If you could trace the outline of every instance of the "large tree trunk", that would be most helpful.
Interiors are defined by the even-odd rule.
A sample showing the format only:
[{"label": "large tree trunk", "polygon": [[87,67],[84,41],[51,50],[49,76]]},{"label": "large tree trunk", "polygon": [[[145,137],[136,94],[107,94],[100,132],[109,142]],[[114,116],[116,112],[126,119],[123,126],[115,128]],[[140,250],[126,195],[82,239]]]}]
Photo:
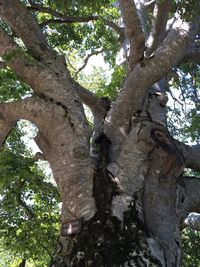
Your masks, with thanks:
[{"label": "large tree trunk", "polygon": [[[73,221],[65,220],[63,212],[62,228],[59,247],[51,265],[52,267],[65,266],[158,266],[178,267],[181,266],[181,245],[179,225],[180,219],[178,212],[177,189],[184,168],[183,159],[179,149],[165,128],[147,120],[136,123],[129,135],[130,139],[120,151],[115,159],[111,159],[111,142],[105,134],[101,133],[96,141],[99,146],[99,155],[96,161],[96,166],[93,179],[93,192],[97,209],[95,216],[91,219],[87,221]],[[128,181],[128,174],[129,174],[132,180]]]}]

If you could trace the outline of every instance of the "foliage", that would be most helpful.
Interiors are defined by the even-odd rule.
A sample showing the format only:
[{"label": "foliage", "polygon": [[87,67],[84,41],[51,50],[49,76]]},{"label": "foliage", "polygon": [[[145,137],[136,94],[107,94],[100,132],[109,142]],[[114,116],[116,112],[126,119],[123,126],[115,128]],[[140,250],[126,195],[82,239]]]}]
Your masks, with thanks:
[{"label": "foliage", "polygon": [[59,208],[58,210],[59,195],[57,189],[47,178],[34,161],[29,153],[25,150],[25,146],[19,138],[21,134],[18,128],[10,136],[6,146],[0,149],[0,196],[0,228],[1,242],[3,249],[9,251],[10,254],[16,258],[21,259],[34,260],[37,264],[37,266],[44,266],[50,261],[54,251],[59,231]]},{"label": "foliage", "polygon": [[[83,58],[89,51],[93,52],[98,50],[99,48],[104,49],[104,56],[106,61],[113,65],[115,63],[115,59],[117,51],[119,51],[119,45],[118,38],[117,34],[106,25],[105,20],[109,20],[116,21],[119,19],[119,13],[115,6],[109,4],[114,1],[73,1],[73,5],[70,1],[48,1],[48,5],[54,10],[60,11],[62,14],[66,14],[68,16],[81,16],[85,17],[90,16],[97,16],[100,18],[97,20],[92,20],[88,23],[49,23],[47,27],[44,29],[50,45],[55,48],[60,49],[63,51],[69,50],[72,52],[74,49],[78,55]],[[49,19],[49,14],[38,14],[39,21],[44,22]]]},{"label": "foliage", "polygon": [[0,102],[5,102],[9,101],[18,100],[25,95],[27,95],[31,91],[30,87],[29,87],[19,80],[19,78],[9,69],[0,69]]},{"label": "foliage", "polygon": [[172,3],[174,8],[181,16],[187,20],[196,19],[196,18],[199,14],[198,12],[200,5],[199,1],[193,0],[174,0]]},{"label": "foliage", "polygon": [[185,267],[200,266],[200,251],[199,247],[200,241],[200,233],[191,229],[187,228],[183,231],[182,235],[183,245],[184,255],[184,259],[183,266]]},{"label": "foliage", "polygon": [[169,125],[174,136],[178,138],[183,141],[187,140],[191,142],[199,143],[199,139],[200,129],[199,127],[200,123],[200,94],[199,90],[200,80],[200,70],[198,65],[184,64],[179,67],[173,71],[177,74],[172,80],[171,89],[169,87],[169,97],[171,97],[170,106],[168,110],[169,114]]}]

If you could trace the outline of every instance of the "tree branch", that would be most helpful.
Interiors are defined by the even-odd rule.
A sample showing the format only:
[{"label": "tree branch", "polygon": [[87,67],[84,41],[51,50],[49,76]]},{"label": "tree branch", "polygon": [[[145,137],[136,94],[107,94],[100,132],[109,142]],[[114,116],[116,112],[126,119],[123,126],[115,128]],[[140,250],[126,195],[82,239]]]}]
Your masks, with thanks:
[{"label": "tree branch", "polygon": [[92,56],[97,55],[103,52],[105,50],[103,49],[99,50],[101,51],[95,51],[91,53],[88,55],[87,56],[84,60],[84,64],[76,71],[73,77],[73,78],[77,77],[77,76],[86,66],[89,60]]},{"label": "tree branch", "polygon": [[153,57],[146,60],[136,65],[132,72],[128,76],[123,87],[111,109],[105,123],[105,128],[108,135],[112,136],[112,131],[119,138],[117,142],[121,139],[122,140],[127,133],[130,127],[130,122],[133,115],[141,111],[143,106],[145,96],[148,91],[149,87],[153,85],[157,81],[166,76],[173,66],[176,66],[184,56],[188,47],[190,38],[190,28],[188,24],[181,21],[177,21],[177,23],[168,35]]},{"label": "tree branch", "polygon": [[[1,133],[0,138],[0,145],[2,145],[13,128],[18,120],[23,119],[28,120],[32,122],[38,127],[41,132],[46,133],[46,139],[48,139],[49,133],[49,126],[50,124],[55,128],[57,124],[62,123],[65,118],[65,110],[61,106],[57,105],[45,100],[38,97],[33,96],[19,101],[4,103],[0,104],[0,129]],[[66,129],[69,135],[71,134],[70,125]]]},{"label": "tree branch", "polygon": [[92,113],[102,117],[106,115],[107,108],[104,104],[104,102],[102,99],[102,98],[97,97],[95,94],[88,90],[78,83],[79,82],[74,81],[74,85],[80,97],[84,104],[88,106],[91,109]]},{"label": "tree branch", "polygon": [[152,28],[147,43],[149,48],[147,49],[146,54],[148,56],[150,56],[156,49],[160,43],[161,43],[165,36],[163,35],[165,34],[168,17],[170,5],[171,0],[167,0],[161,1],[157,0],[155,4],[154,11],[153,10]]},{"label": "tree branch", "polygon": [[106,116],[107,113],[110,108],[110,102],[109,98],[105,97],[100,97],[102,98],[97,97],[95,94],[81,86],[79,83],[75,82],[74,81],[75,87],[80,97],[84,104],[88,106],[90,108],[93,115],[93,135],[91,147],[91,151],[90,151],[92,156],[96,156],[95,153],[96,153],[95,150],[95,140],[102,130],[103,124],[103,120]]},{"label": "tree branch", "polygon": [[50,9],[52,8],[47,7],[37,4],[32,4],[32,5],[27,7],[29,10],[34,11],[51,14],[53,17],[57,17],[45,21],[40,24],[41,27],[43,27],[51,23],[73,23],[80,22],[78,23],[84,22],[88,22],[92,20],[99,20],[101,19],[106,25],[110,27],[114,30],[119,34],[121,34],[122,29],[116,24],[114,22],[107,19],[105,19],[97,15],[85,16],[68,16],[62,13],[55,10]]},{"label": "tree branch", "polygon": [[180,142],[178,142],[178,144],[180,147],[183,154],[183,155],[185,162],[186,167],[191,169],[195,171],[200,171],[200,146],[199,144],[190,146]]},{"label": "tree branch", "polygon": [[[71,130],[76,137],[76,142],[83,143],[83,139],[85,141],[85,145],[88,145],[88,139],[91,132],[86,119],[81,101],[73,85],[73,82],[68,75],[66,67],[63,63],[64,62],[54,61],[50,63],[55,67],[50,68],[48,65],[42,63],[28,55],[20,48],[13,41],[10,37],[4,30],[0,28],[0,55],[13,70],[31,87],[39,98],[52,108],[54,108],[61,113],[57,117],[57,123],[55,119],[55,125],[58,125],[59,121],[65,120],[64,124],[72,136]],[[48,113],[55,118],[56,113]],[[48,117],[50,123],[52,126],[52,118]],[[37,110],[40,110],[41,106],[37,106]]]},{"label": "tree branch", "polygon": [[94,120],[94,134],[93,139],[95,139],[102,128],[102,124],[103,120],[106,116],[107,113],[110,108],[110,100],[106,97],[98,98],[95,94],[90,91],[86,89],[78,83],[74,81],[75,87],[80,97],[84,104],[88,106],[93,114]]},{"label": "tree branch", "polygon": [[196,177],[192,177],[186,176],[187,177],[183,177],[180,181],[178,191],[178,206],[180,222],[183,224],[184,219],[185,220],[189,213],[193,212],[197,212],[200,213],[200,178]]},{"label": "tree branch", "polygon": [[40,22],[40,27],[44,27],[48,25],[49,24],[55,24],[72,23],[82,23],[91,21],[96,20],[100,17],[96,16],[89,16],[85,17],[79,16],[75,17],[77,16],[65,16],[65,17],[61,19],[57,19],[53,18],[54,19],[49,19],[41,23]]},{"label": "tree branch", "polygon": [[[72,118],[68,121],[68,114],[66,109],[59,103],[55,103],[47,99],[43,99],[40,97],[34,96],[17,102],[5,103],[0,105],[0,117],[3,114],[5,121],[8,117],[13,121],[24,119],[31,121],[39,128],[39,134],[36,141],[45,157],[49,162],[53,171],[54,178],[56,181],[61,194],[62,199],[66,205],[71,210],[79,217],[87,217],[94,215],[95,209],[94,198],[93,200],[92,182],[94,166],[89,154],[89,137],[86,130],[82,132],[79,118],[79,132],[75,132]],[[68,186],[67,189],[62,185],[67,182]]]},{"label": "tree branch", "polygon": [[[35,93],[44,95],[47,97],[52,98],[56,101],[64,104],[68,103],[69,107],[73,102],[74,97],[73,94],[73,89],[71,84],[69,78],[66,66],[64,66],[63,62],[59,62],[59,55],[58,60],[54,62],[57,69],[56,72],[53,68],[51,71],[50,67],[40,62],[29,55],[13,41],[11,37],[0,27],[0,56],[5,60],[6,64],[16,72],[22,79],[26,83],[33,89]],[[60,67],[62,71],[61,73],[62,77],[58,81],[59,71]],[[60,94],[57,93],[59,88]],[[77,113],[77,109],[75,112]],[[63,86],[60,85],[63,84]]]},{"label": "tree branch", "polygon": [[194,45],[190,48],[192,49],[188,49],[188,51],[186,55],[183,59],[183,62],[190,62],[199,64],[200,62],[200,45],[199,41],[200,40],[196,41]]},{"label": "tree branch", "polygon": [[130,72],[138,62],[139,62],[143,59],[145,47],[145,40],[140,21],[134,1],[130,0],[120,0],[119,2],[121,11],[125,26],[125,34],[129,40],[130,44],[129,66],[129,68]]},{"label": "tree branch", "polygon": [[16,197],[18,203],[24,210],[28,218],[28,220],[33,220],[35,216],[31,208],[22,200],[20,192],[19,192]]},{"label": "tree branch", "polygon": [[[47,68],[36,60],[30,56],[25,53],[12,39],[1,27],[0,30],[0,56],[5,60],[6,64],[14,70],[23,80],[25,82],[32,87],[32,89],[36,91],[37,92],[44,93],[46,90],[42,84],[46,79],[49,75],[47,73]],[[35,77],[39,77],[36,80]],[[48,68],[48,72],[49,74],[49,70]],[[42,83],[39,82],[41,81]]]},{"label": "tree branch", "polygon": [[37,22],[31,14],[18,0],[14,0],[10,1],[2,0],[0,6],[0,17],[7,22],[17,35],[19,37],[22,39],[25,45],[30,52],[34,54],[35,57],[39,58],[43,58],[50,55],[50,50],[45,39]]},{"label": "tree branch", "polygon": [[134,0],[138,13],[141,23],[142,28],[145,36],[145,40],[147,36],[149,31],[148,27],[149,17],[149,13],[147,11],[147,7],[145,3],[147,1],[143,0]]}]

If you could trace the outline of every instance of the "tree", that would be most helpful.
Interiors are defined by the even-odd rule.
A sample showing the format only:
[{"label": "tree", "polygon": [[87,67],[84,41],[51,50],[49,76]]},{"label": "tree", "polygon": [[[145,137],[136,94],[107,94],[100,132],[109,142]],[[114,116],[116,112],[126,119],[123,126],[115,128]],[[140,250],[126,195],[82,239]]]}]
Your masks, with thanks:
[{"label": "tree", "polygon": [[[198,140],[198,120],[199,98],[197,90],[199,67],[199,4],[195,1],[171,1],[167,0],[149,1],[142,0],[98,1],[51,1],[1,0],[0,7],[1,26],[0,31],[0,45],[1,67],[6,69],[4,75],[11,70],[17,75],[17,81],[12,89],[18,91],[17,96],[0,104],[0,141],[2,146],[19,119],[25,119],[35,124],[39,130],[35,140],[42,152],[42,158],[49,162],[62,200],[61,232],[57,250],[50,266],[182,266],[182,257],[180,231],[184,226],[184,220],[189,212],[199,212],[200,202],[200,178],[183,175],[186,167],[198,172],[200,168],[200,146],[187,144],[177,140],[169,129],[166,110],[167,92],[172,92],[168,85],[173,80],[173,85],[184,80],[193,82],[182,90],[182,96],[187,95],[195,105],[187,114],[191,122],[189,133],[193,133],[194,140]],[[106,59],[115,70],[111,85],[104,85],[108,91],[112,89],[111,99],[104,95],[102,87],[98,95],[86,88],[77,81],[77,76],[87,62],[90,56],[89,51],[93,54],[103,53]],[[69,60],[75,49],[80,58],[86,56],[83,66],[74,72]],[[119,71],[120,67],[115,65],[115,58],[122,46],[125,60],[121,68],[126,71]],[[93,126],[89,124],[84,111],[83,104],[89,107],[93,115]],[[119,73],[124,80],[119,91],[118,87],[122,79],[115,79]],[[18,90],[21,83],[26,85],[26,90]]]}]

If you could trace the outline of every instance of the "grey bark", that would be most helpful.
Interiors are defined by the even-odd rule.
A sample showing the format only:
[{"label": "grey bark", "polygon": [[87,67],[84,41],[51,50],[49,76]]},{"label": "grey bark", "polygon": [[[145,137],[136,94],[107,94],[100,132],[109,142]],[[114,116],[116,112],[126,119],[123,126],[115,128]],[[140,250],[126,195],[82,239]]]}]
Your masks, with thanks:
[{"label": "grey bark", "polygon": [[[121,0],[120,5],[124,19],[126,35],[131,45],[130,52],[129,72],[122,89],[111,107],[108,99],[98,97],[81,86],[71,78],[63,57],[50,49],[37,22],[19,0],[9,1],[3,0],[0,4],[0,15],[10,26],[22,40],[27,50],[22,50],[4,30],[0,28],[0,55],[8,66],[16,72],[33,90],[32,97],[16,102],[0,104],[0,145],[4,143],[8,134],[19,119],[27,119],[37,125],[39,132],[35,139],[45,158],[49,162],[63,202],[61,222],[61,234],[57,252],[51,264],[55,267],[74,266],[148,266],[181,267],[181,249],[180,230],[182,221],[188,212],[199,207],[200,200],[197,193],[192,193],[191,188],[200,183],[193,179],[186,183],[182,175],[185,167],[200,170],[199,146],[189,147],[173,139],[167,128],[165,106],[167,100],[163,83],[168,72],[185,58],[194,34],[189,24],[178,19],[164,40],[162,34],[166,27],[167,13],[164,8],[170,1],[163,1],[153,26],[154,42],[150,48],[155,52],[153,56],[144,59],[144,48],[145,38],[134,1]],[[89,106],[94,116],[94,127],[92,132],[84,114],[83,103]],[[97,146],[96,156],[90,155],[91,143]],[[164,20],[160,30],[158,26],[163,13]],[[182,201],[183,197],[189,194],[188,200]]]}]

